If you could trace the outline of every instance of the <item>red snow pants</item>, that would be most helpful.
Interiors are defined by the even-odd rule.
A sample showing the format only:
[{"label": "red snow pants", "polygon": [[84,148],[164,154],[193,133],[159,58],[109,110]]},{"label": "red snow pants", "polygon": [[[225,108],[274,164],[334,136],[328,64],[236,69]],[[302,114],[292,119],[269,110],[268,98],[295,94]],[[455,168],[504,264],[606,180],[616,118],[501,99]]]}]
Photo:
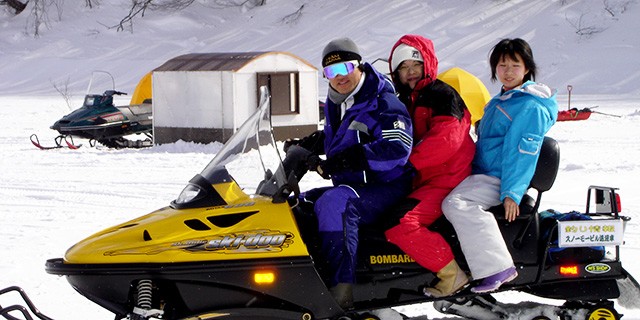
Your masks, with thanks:
[{"label": "red snow pants", "polygon": [[453,260],[454,256],[450,246],[446,241],[438,232],[434,232],[427,229],[430,225],[442,215],[441,205],[443,200],[449,193],[452,190],[448,188],[437,188],[429,186],[425,186],[419,189],[420,196],[419,203],[401,218],[399,224],[386,231],[385,235],[388,241],[396,245],[423,267],[433,272],[437,272]]}]

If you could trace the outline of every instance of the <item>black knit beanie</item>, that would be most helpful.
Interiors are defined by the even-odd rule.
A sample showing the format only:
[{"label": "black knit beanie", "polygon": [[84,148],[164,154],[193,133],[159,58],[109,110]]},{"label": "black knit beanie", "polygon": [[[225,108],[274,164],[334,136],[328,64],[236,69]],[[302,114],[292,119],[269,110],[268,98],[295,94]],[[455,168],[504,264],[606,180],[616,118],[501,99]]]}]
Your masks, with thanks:
[{"label": "black knit beanie", "polygon": [[325,67],[335,63],[356,60],[360,62],[362,58],[360,54],[357,46],[351,39],[347,38],[340,38],[331,41],[324,47],[323,53],[322,66]]}]

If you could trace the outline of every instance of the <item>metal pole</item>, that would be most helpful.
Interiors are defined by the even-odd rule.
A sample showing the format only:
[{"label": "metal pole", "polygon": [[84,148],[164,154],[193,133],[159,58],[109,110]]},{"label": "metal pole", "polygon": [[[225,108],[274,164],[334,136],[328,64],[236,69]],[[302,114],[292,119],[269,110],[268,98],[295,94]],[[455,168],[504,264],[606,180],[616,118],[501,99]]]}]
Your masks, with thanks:
[{"label": "metal pole", "polygon": [[572,109],[571,108],[571,92],[573,88],[572,85],[567,85],[568,95],[568,110]]}]

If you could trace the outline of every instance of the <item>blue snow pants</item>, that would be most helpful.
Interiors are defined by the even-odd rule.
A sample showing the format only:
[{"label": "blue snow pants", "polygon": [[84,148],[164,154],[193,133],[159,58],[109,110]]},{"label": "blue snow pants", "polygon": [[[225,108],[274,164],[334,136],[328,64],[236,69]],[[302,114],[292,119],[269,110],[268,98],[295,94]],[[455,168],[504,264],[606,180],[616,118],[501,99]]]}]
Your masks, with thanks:
[{"label": "blue snow pants", "polygon": [[342,185],[312,189],[300,195],[302,201],[313,204],[318,223],[318,228],[321,245],[320,250],[321,258],[328,262],[329,271],[332,275],[328,286],[332,287],[339,283],[355,283],[355,276],[357,257],[359,224],[370,224],[384,218],[385,213],[391,213],[390,207],[405,198],[411,190],[411,179],[407,174],[395,181],[383,184],[370,184],[358,186]]}]

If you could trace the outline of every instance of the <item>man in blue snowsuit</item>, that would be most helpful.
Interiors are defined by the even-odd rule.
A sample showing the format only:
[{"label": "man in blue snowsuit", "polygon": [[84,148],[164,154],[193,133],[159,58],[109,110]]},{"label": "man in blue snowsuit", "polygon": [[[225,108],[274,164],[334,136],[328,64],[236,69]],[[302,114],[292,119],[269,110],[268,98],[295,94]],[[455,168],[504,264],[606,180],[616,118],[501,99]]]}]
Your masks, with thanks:
[{"label": "man in blue snowsuit", "polygon": [[[333,186],[313,189],[300,195],[301,201],[312,205],[317,218],[322,258],[326,260],[330,274],[329,285],[334,296],[342,307],[349,308],[352,304],[352,285],[355,281],[356,256],[358,244],[358,228],[360,224],[368,224],[384,218],[388,208],[402,199],[410,192],[412,172],[407,161],[412,147],[412,130],[410,117],[406,109],[396,96],[394,88],[388,79],[379,73],[368,63],[363,63],[356,44],[348,38],[341,38],[330,42],[324,49],[322,62],[324,75],[329,81],[329,91],[324,110],[326,118],[324,130],[302,139],[289,141],[286,145],[298,144],[312,150],[314,154],[307,158],[308,169],[317,172],[326,179],[331,179]],[[326,154],[326,160],[321,159],[317,154]]]}]

